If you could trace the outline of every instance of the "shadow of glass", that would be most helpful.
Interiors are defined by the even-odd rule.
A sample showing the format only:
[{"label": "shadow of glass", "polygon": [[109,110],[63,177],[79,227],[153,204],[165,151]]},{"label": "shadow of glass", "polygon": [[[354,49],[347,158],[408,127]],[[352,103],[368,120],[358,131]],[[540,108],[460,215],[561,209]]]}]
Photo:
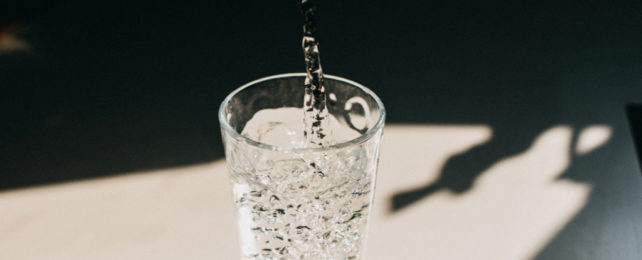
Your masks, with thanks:
[{"label": "shadow of glass", "polygon": [[[500,147],[492,146],[498,136],[495,132],[490,140],[490,129],[485,127],[428,125],[414,127],[414,132],[406,132],[407,126],[391,126],[388,130],[384,145],[381,177],[386,184],[380,191],[381,196],[390,200],[386,201],[393,209],[386,214],[386,219],[373,228],[373,237],[382,236],[387,240],[421,234],[421,239],[407,239],[407,252],[401,253],[409,257],[419,254],[436,258],[453,259],[464,259],[468,258],[491,259],[500,255],[502,259],[523,259],[536,257],[586,206],[591,195],[592,187],[590,183],[568,179],[562,177],[576,160],[595,152],[608,143],[611,137],[611,127],[604,125],[590,125],[578,131],[563,125],[551,127],[538,134],[522,149],[517,145],[513,146],[515,153],[497,158],[497,151],[506,151]],[[428,179],[428,184],[400,193],[400,188],[416,186],[417,179]],[[444,174],[456,174],[464,170],[476,173],[449,177]],[[470,163],[483,153],[484,163],[478,164]],[[422,253],[420,244],[430,244],[432,249]],[[385,241],[375,239],[376,247],[386,247]],[[457,248],[467,248],[463,251],[452,250],[452,241],[457,241]],[[413,171],[429,168],[428,176]],[[423,223],[410,228],[411,223]],[[404,226],[406,231],[394,230]],[[458,167],[448,165],[458,162]],[[456,157],[468,157],[459,161]],[[385,162],[395,162],[391,166]]]},{"label": "shadow of glass", "polygon": [[[454,193],[459,194],[469,191],[472,187],[475,181],[485,172],[495,164],[507,158],[525,151],[532,145],[530,139],[522,135],[509,135],[497,134],[488,142],[476,145],[470,149],[454,155],[448,159],[438,175],[438,179],[418,188],[400,192],[392,196],[391,201],[391,212],[398,211],[410,205],[435,192],[446,190]],[[605,144],[611,136],[611,129],[609,126],[597,125],[587,127],[573,136],[571,145],[574,147],[576,154],[581,155],[588,153],[597,148]],[[532,140],[536,140],[535,136]],[[525,168],[533,166],[525,166]]]},{"label": "shadow of glass", "polygon": [[530,146],[537,135],[540,134],[539,129],[527,129],[523,128],[517,129],[507,129],[493,126],[493,137],[487,142],[475,146],[468,150],[454,155],[448,159],[440,171],[438,179],[419,188],[407,191],[402,191],[396,194],[392,198],[392,204],[391,211],[398,211],[411,204],[436,191],[445,190],[456,193],[463,193],[470,190],[475,180],[485,171],[494,164],[502,159],[524,151]]}]

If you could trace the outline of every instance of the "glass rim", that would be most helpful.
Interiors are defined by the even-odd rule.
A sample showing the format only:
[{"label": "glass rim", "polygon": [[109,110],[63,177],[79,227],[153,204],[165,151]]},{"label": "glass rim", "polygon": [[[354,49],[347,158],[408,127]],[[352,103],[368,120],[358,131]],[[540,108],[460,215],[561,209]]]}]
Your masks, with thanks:
[{"label": "glass rim", "polygon": [[377,131],[383,127],[386,113],[384,105],[378,96],[368,88],[358,83],[341,77],[330,75],[324,75],[324,78],[342,82],[358,88],[374,99],[380,110],[379,116],[375,124],[363,134],[356,138],[344,142],[322,147],[310,147],[302,148],[278,146],[268,144],[256,141],[242,135],[230,126],[225,115],[225,108],[229,102],[235,95],[244,90],[259,83],[276,79],[282,79],[296,77],[305,77],[306,73],[284,73],[260,78],[245,84],[231,92],[223,101],[219,107],[218,116],[220,125],[223,130],[227,132],[235,139],[256,147],[268,150],[283,152],[301,153],[320,152],[330,150],[335,150],[362,143],[370,139]]}]

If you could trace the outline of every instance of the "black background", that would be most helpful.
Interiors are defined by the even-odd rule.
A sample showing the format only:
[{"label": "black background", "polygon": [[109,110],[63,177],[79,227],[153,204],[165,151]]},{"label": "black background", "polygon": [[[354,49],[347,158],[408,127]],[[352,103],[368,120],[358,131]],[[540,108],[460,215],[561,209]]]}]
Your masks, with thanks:
[{"label": "black background", "polygon": [[[615,4],[602,1],[569,2],[543,1],[434,1],[320,1],[319,33],[322,62],[326,73],[346,77],[366,85],[380,95],[387,107],[388,123],[449,124],[487,124],[495,131],[491,142],[449,160],[434,188],[465,192],[478,175],[492,163],[525,150],[540,132],[557,125],[569,125],[577,132],[590,124],[610,125],[615,132],[608,144],[581,158],[576,158],[562,177],[594,186],[588,205],[537,257],[544,259],[642,259],[642,223],[630,214],[640,213],[640,179],[625,110],[627,103],[642,101],[642,2],[634,1]],[[15,28],[11,33],[30,44],[31,50],[0,54],[0,190],[211,161],[223,157],[216,112],[225,95],[242,84],[264,76],[304,70],[300,43],[302,19],[295,1],[43,1],[11,1],[0,4],[0,26]],[[399,192],[401,204],[429,195],[430,191]]]}]

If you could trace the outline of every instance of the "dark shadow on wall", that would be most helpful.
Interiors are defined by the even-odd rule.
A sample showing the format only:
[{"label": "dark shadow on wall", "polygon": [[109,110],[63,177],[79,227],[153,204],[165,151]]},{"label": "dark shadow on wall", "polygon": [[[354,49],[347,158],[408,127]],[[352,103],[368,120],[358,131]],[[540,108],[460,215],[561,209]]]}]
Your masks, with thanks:
[{"label": "dark shadow on wall", "polygon": [[[271,74],[296,71],[301,67],[299,12],[295,3],[279,9],[279,4],[259,3],[247,10],[243,4],[202,1],[183,3],[160,1],[149,3],[138,1],[17,1],[9,0],[5,9],[0,5],[0,121],[0,190],[11,189],[213,161],[224,157],[217,116],[218,107],[223,98],[235,88],[248,81]],[[253,37],[268,38],[268,34],[275,39],[269,44],[285,46],[291,41],[291,48],[275,48],[270,52],[250,53],[256,45],[250,41]],[[292,12],[293,18],[257,26],[256,21],[267,8],[274,15],[283,17]],[[20,42],[26,48],[16,48],[15,42]],[[291,26],[292,30],[274,30]],[[246,30],[253,35],[239,33]],[[283,49],[292,49],[285,55]]]},{"label": "dark shadow on wall", "polygon": [[628,118],[629,125],[633,140],[634,141],[638,157],[638,163],[642,169],[642,104],[631,103],[626,106],[626,111]]}]

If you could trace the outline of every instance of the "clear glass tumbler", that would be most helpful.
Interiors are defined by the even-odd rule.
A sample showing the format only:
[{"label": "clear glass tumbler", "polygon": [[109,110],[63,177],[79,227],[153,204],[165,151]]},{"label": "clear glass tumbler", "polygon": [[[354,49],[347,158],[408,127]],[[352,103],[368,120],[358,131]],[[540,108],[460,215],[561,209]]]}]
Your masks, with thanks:
[{"label": "clear glass tumbler", "polygon": [[383,132],[385,112],[382,102],[372,91],[357,83],[338,77],[325,75],[328,110],[332,120],[327,130],[329,145],[322,147],[307,148],[303,140],[303,102],[305,73],[295,73],[272,76],[253,81],[232,92],[220,105],[219,116],[235,207],[242,259],[359,259],[363,255],[376,178],[380,142]]}]

